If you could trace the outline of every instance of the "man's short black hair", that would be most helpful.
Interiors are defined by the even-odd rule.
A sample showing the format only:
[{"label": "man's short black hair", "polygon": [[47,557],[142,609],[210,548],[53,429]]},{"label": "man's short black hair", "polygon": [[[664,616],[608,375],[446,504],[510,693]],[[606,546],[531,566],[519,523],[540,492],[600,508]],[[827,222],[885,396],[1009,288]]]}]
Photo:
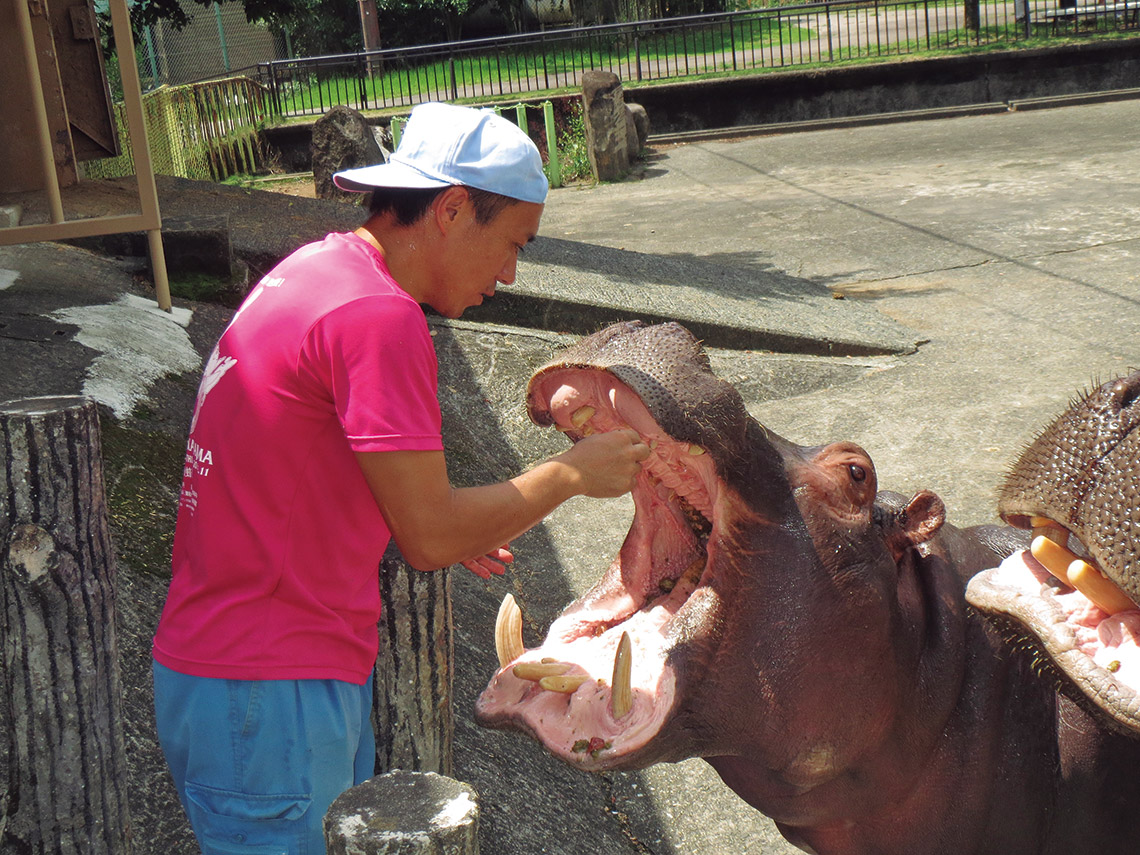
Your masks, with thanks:
[{"label": "man's short black hair", "polygon": [[[373,216],[391,213],[399,226],[411,226],[425,215],[438,195],[448,188],[441,187],[428,189],[382,188],[372,191],[368,204],[369,214]],[[466,186],[473,205],[476,221],[480,225],[489,225],[506,207],[518,203],[517,199]]]}]

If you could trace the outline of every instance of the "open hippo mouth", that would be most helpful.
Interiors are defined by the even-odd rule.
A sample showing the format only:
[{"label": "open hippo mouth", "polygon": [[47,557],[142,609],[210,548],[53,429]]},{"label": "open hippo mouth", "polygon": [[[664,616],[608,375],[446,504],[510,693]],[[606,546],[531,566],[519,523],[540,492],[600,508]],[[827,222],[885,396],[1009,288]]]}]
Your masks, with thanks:
[{"label": "open hippo mouth", "polygon": [[747,416],[738,392],[712,375],[706,356],[688,332],[674,324],[646,327],[633,323],[617,325],[590,337],[535,374],[528,389],[528,409],[535,423],[555,426],[575,440],[597,431],[633,428],[652,449],[633,490],[634,520],[619,553],[598,584],[556,618],[540,648],[525,650],[521,634],[521,613],[509,594],[500,610],[495,636],[501,667],[477,702],[476,718],[484,726],[513,728],[529,733],[554,755],[583,769],[631,768],[662,760],[659,736],[676,715],[682,681],[691,689],[701,660],[714,640],[721,595],[716,591],[733,504],[718,470],[745,439]]},{"label": "open hippo mouth", "polygon": [[1140,371],[1110,382],[1073,404],[1026,449],[1000,489],[998,511],[1009,524],[1033,530],[1032,548],[1013,554],[998,567],[977,576],[968,584],[967,599],[979,609],[1011,620],[1031,634],[1035,645],[1083,696],[1124,730],[1140,735],[1140,553],[1140,391]]}]

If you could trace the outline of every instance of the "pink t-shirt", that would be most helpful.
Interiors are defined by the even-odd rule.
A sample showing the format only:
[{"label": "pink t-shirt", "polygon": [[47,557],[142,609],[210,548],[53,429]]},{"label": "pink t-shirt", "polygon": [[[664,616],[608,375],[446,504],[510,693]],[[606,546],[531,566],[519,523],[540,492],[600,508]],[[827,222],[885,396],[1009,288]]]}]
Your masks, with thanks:
[{"label": "pink t-shirt", "polygon": [[197,676],[244,679],[340,679],[362,685],[376,660],[380,608],[378,566],[390,534],[352,452],[442,449],[436,357],[422,309],[392,278],[379,251],[354,234],[333,234],[294,253],[268,274],[251,292],[220,339],[205,368],[191,424],[173,553],[173,578],[152,649],[156,660],[174,670]]}]

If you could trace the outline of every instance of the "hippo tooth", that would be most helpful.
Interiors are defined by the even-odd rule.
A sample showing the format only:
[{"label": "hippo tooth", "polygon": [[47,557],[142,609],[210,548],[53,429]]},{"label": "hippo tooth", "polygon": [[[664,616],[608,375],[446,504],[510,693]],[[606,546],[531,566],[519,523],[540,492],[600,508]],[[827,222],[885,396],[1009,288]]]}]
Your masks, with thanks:
[{"label": "hippo tooth", "polygon": [[1069,533],[1065,527],[1047,517],[1031,516],[1030,523],[1033,538],[1043,536],[1063,546],[1067,546]]},{"label": "hippo tooth", "polygon": [[513,674],[520,679],[532,681],[538,681],[545,677],[564,675],[572,666],[568,663],[559,662],[541,663],[528,662],[515,665],[512,670]]},{"label": "hippo tooth", "polygon": [[1066,548],[1045,535],[1039,535],[1031,541],[1030,551],[1033,557],[1053,575],[1068,585],[1072,586],[1067,573],[1068,565],[1076,559],[1075,555]]},{"label": "hippo tooth", "polygon": [[699,445],[691,444],[688,447],[688,454],[694,456],[701,455],[705,453],[705,449]]},{"label": "hippo tooth", "polygon": [[1063,547],[1067,546],[1069,536],[1069,532],[1062,527],[1052,525],[1048,526],[1034,526],[1031,532],[1032,538],[1043,537]]},{"label": "hippo tooth", "polygon": [[616,653],[611,684],[612,688],[611,697],[611,711],[615,720],[621,719],[628,714],[632,707],[631,675],[632,663],[631,641],[628,632],[623,632]]},{"label": "hippo tooth", "polygon": [[583,406],[574,412],[571,416],[571,424],[576,428],[581,428],[583,424],[593,417],[596,411],[592,406]]},{"label": "hippo tooth", "polygon": [[1093,604],[1110,615],[1137,608],[1135,604],[1095,567],[1044,535],[1038,535],[1031,543],[1030,551],[1034,558],[1054,576],[1079,591]]},{"label": "hippo tooth", "polygon": [[495,629],[495,642],[496,650],[501,667],[505,667],[525,652],[522,636],[522,613],[513,596],[507,593],[501,604],[497,615]]},{"label": "hippo tooth", "polygon": [[1135,604],[1095,567],[1079,558],[1068,564],[1067,573],[1071,585],[1087,597],[1093,604],[1110,615],[1138,608]]},{"label": "hippo tooth", "polygon": [[541,678],[538,682],[540,687],[546,690],[566,694],[570,694],[577,690],[587,679],[589,679],[587,675],[561,675],[557,676],[549,676]]}]

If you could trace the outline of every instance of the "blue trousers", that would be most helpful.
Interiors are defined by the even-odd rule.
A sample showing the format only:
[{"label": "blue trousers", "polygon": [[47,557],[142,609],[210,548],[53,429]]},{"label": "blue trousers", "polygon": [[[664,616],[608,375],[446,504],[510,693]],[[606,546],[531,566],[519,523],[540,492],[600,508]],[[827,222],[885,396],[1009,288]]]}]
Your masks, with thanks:
[{"label": "blue trousers", "polygon": [[373,776],[375,747],[371,723],[372,679],[362,687],[336,680],[286,680],[252,681],[194,677],[175,672],[156,662],[153,666],[157,733],[182,803],[204,855],[325,855],[322,820],[333,800],[345,790]]}]

